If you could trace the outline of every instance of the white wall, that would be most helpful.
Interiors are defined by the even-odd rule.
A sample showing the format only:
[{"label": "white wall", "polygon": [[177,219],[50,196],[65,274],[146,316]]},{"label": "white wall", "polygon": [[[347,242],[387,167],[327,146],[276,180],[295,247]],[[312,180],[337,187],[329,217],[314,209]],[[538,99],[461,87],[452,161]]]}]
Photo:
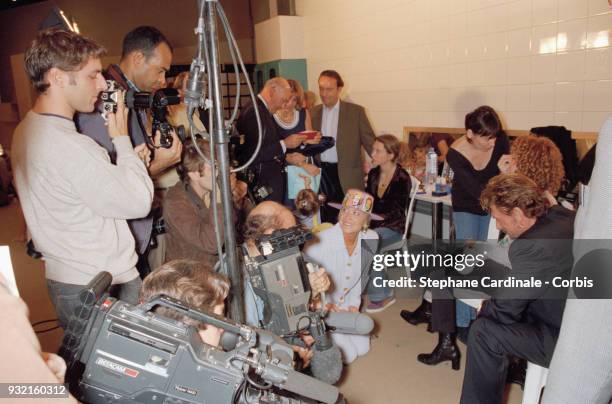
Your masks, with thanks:
[{"label": "white wall", "polygon": [[303,46],[304,42],[303,18],[298,16],[276,16],[254,25],[255,27],[256,63],[262,63],[282,59],[301,59],[305,58],[304,48]]},{"label": "white wall", "polygon": [[424,126],[463,127],[464,114],[479,105],[490,104],[502,114],[509,129],[528,129],[533,126],[555,124],[564,125],[573,130],[597,131],[605,118],[612,113],[612,11],[606,0],[297,0],[297,14],[304,17],[304,44],[308,65],[308,81],[315,92],[319,71],[328,68],[339,70],[346,83],[345,96],[366,107],[376,129],[400,135],[402,126]]}]

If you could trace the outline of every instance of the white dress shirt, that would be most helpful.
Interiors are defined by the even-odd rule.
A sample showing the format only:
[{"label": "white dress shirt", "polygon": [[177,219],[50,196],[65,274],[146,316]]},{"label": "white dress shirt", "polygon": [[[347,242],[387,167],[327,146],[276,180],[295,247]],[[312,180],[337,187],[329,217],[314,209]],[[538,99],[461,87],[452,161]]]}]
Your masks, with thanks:
[{"label": "white dress shirt", "polygon": [[333,137],[336,143],[333,147],[321,153],[321,161],[329,163],[338,163],[337,144],[337,135],[339,116],[339,108],[340,100],[330,109],[323,104],[321,130],[323,136],[328,136]]}]

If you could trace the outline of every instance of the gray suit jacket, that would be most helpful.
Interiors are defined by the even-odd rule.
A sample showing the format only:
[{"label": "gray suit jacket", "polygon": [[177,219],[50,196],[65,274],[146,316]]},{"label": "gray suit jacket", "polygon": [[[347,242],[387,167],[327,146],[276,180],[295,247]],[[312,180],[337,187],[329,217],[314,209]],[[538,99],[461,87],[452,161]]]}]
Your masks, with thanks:
[{"label": "gray suit jacket", "polygon": [[[364,190],[363,171],[361,153],[361,146],[363,146],[367,153],[371,154],[372,146],[375,140],[375,135],[368,119],[362,106],[348,102],[340,101],[336,144],[338,156],[338,169],[339,177],[344,193],[349,189],[354,188]],[[322,105],[317,105],[311,109],[312,125],[315,130],[321,130],[322,122]]]}]

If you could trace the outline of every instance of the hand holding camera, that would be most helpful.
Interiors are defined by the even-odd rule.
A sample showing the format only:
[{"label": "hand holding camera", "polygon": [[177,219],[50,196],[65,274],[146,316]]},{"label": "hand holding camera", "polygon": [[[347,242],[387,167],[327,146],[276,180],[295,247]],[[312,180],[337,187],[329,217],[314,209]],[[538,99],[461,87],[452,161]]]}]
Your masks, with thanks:
[{"label": "hand holding camera", "polygon": [[115,138],[119,136],[128,136],[127,113],[124,100],[125,92],[123,91],[118,91],[117,102],[116,107],[116,111],[108,111],[106,115],[108,131],[110,137]]},{"label": "hand holding camera", "polygon": [[[156,175],[162,172],[167,168],[172,166],[180,161],[182,150],[182,143],[174,130],[169,131],[172,137],[171,145],[169,148],[161,147],[155,149],[155,154],[150,166],[150,175]],[[160,141],[161,135],[160,131],[156,131],[153,142],[155,146],[160,146]]]},{"label": "hand holding camera", "polygon": [[150,151],[145,143],[142,143],[134,148],[134,150],[138,155],[145,165],[145,167],[149,167],[150,166],[151,158],[151,151]]}]

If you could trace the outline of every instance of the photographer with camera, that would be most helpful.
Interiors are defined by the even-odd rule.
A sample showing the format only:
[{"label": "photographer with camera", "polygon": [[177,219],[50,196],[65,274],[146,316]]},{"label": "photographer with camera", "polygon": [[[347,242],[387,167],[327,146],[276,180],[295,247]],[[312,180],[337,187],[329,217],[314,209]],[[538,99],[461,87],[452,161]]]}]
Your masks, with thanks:
[{"label": "photographer with camera", "polygon": [[100,91],[106,90],[106,83],[102,75],[100,58],[105,52],[104,48],[91,40],[74,33],[60,30],[48,30],[40,33],[25,53],[25,65],[28,76],[39,95],[33,107],[15,130],[12,148],[12,162],[16,185],[25,219],[35,245],[44,258],[48,290],[58,315],[60,326],[65,329],[70,316],[78,305],[78,293],[99,271],[107,271],[113,274],[115,290],[121,299],[135,304],[141,284],[135,265],[138,258],[135,252],[134,240],[125,219],[144,217],[149,212],[153,196],[153,185],[141,157],[145,145],[133,148],[127,135],[127,120],[122,93],[118,98],[117,112],[108,114],[108,126],[103,129],[117,153],[116,164],[112,164],[106,151],[91,139],[78,133],[73,120],[75,112],[92,112]]},{"label": "photographer with camera", "polygon": [[[210,163],[206,162],[198,153],[195,144],[188,138],[183,147],[182,160],[178,167],[181,180],[168,190],[163,201],[163,215],[166,225],[166,261],[177,259],[187,259],[201,261],[213,267],[218,259],[214,220],[215,220],[211,197],[213,187],[216,183],[212,176]],[[231,175],[233,198],[235,209],[246,193],[246,184],[241,181],[235,181],[235,176]],[[197,146],[206,157],[210,159],[210,147],[209,142],[201,138],[197,138]],[[219,224],[221,222],[221,207],[218,203]]]},{"label": "photographer with camera", "polygon": [[[105,73],[106,77],[115,81],[121,89],[131,91],[152,93],[165,86],[165,74],[170,69],[172,58],[172,48],[166,37],[156,28],[148,26],[141,26],[128,33],[123,40],[122,55],[118,65],[114,64],[110,65]],[[152,134],[154,147],[150,164],[148,168],[150,176],[154,179],[169,169],[180,161],[182,145],[174,130],[170,132],[172,141],[170,147],[161,147],[162,134],[158,132]],[[114,163],[116,159],[116,150],[107,133],[100,103],[97,112],[77,115],[76,121],[79,132],[93,139],[107,150]],[[144,275],[149,272],[146,257],[153,226],[153,216],[149,212],[136,220],[132,220],[128,222],[137,244],[137,251],[140,257],[139,268]],[[146,129],[147,115],[144,110],[129,109],[128,122],[129,136],[133,146],[137,146],[149,143],[147,139],[151,137]]]}]

